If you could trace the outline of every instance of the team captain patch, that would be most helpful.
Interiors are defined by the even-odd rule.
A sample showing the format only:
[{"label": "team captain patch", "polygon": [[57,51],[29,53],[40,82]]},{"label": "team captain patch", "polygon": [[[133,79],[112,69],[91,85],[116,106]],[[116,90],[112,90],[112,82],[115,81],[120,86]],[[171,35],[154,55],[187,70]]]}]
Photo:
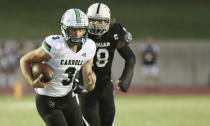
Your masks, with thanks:
[{"label": "team captain patch", "polygon": [[49,53],[51,49],[51,47],[45,40],[43,43],[43,46]]}]

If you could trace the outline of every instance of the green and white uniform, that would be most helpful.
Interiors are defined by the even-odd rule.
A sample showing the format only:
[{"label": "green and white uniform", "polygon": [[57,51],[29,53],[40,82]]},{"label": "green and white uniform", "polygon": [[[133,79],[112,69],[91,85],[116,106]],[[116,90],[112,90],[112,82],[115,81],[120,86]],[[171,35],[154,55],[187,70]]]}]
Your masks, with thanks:
[{"label": "green and white uniform", "polygon": [[52,57],[49,61],[45,62],[53,68],[54,75],[53,73],[53,82],[45,88],[36,88],[35,90],[37,94],[44,95],[54,97],[60,97],[64,96],[69,93],[72,89],[74,79],[76,74],[81,68],[89,59],[93,58],[96,50],[96,46],[94,42],[90,39],[87,38],[86,42],[84,43],[83,43],[82,47],[78,52],[74,52],[70,49],[68,44],[67,43],[61,35],[51,35],[46,38],[42,44],[42,46],[47,53]]}]

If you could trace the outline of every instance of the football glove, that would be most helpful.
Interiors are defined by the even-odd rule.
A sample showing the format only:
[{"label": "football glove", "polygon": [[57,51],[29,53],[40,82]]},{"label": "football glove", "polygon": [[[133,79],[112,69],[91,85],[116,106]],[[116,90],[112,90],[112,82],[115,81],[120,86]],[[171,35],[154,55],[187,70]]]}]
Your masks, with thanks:
[{"label": "football glove", "polygon": [[73,81],[73,85],[72,88],[73,92],[77,94],[86,93],[88,92],[83,85],[81,85],[78,79],[76,79]]}]

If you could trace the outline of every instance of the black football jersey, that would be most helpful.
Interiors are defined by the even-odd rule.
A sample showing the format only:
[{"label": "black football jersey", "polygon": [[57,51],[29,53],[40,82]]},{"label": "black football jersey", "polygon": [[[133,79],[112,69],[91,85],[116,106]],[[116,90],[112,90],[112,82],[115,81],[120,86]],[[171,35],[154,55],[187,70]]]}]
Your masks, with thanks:
[{"label": "black football jersey", "polygon": [[89,33],[89,38],[95,41],[97,49],[96,48],[96,53],[94,57],[93,70],[96,74],[97,76],[97,80],[104,80],[111,79],[111,69],[113,60],[116,47],[118,41],[120,40],[124,40],[125,32],[126,34],[125,30],[121,24],[115,23],[112,26],[111,24],[109,31],[102,35],[103,36],[98,36],[90,34]]}]

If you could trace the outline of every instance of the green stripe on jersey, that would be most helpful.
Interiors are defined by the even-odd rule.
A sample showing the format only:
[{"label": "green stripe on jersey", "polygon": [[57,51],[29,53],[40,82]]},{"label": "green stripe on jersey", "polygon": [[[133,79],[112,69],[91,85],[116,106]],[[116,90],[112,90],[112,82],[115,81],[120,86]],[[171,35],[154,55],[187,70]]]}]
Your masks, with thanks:
[{"label": "green stripe on jersey", "polygon": [[74,9],[76,15],[77,23],[81,23],[80,14],[78,9]]},{"label": "green stripe on jersey", "polygon": [[51,47],[48,43],[44,41],[43,44],[43,46],[49,53],[51,49]]}]

